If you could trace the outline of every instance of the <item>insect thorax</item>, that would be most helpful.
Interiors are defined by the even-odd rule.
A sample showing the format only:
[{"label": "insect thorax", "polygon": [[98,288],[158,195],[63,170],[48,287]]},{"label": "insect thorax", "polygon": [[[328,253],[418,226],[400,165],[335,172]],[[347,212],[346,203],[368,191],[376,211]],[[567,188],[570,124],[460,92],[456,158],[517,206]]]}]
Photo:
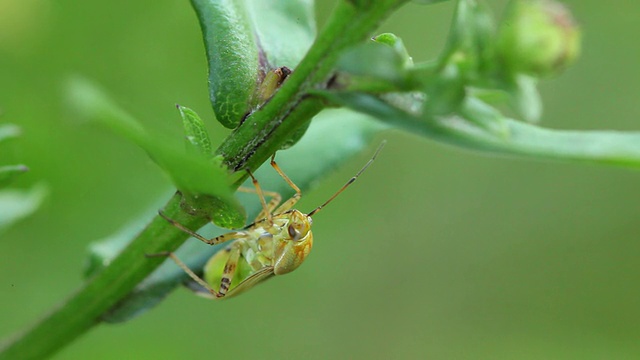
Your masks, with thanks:
[{"label": "insect thorax", "polygon": [[247,252],[244,254],[248,262],[255,261],[273,266],[275,275],[287,273],[297,268],[304,260],[310,251],[312,244],[311,219],[304,214],[296,210],[292,210],[287,212],[273,216],[273,225],[269,224],[267,220],[262,221],[254,227],[248,230]]}]

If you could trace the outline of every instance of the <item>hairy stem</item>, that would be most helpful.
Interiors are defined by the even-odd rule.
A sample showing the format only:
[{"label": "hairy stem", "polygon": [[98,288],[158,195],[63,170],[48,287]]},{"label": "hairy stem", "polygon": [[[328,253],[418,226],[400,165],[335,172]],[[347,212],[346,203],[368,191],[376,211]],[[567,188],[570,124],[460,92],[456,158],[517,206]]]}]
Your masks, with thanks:
[{"label": "hairy stem", "polygon": [[[349,1],[340,1],[329,21],[308,53],[291,76],[268,104],[251,116],[222,143],[217,153],[222,154],[231,169],[238,170],[246,168],[255,169],[286,143],[296,131],[307,124],[323,107],[322,100],[308,96],[309,90],[323,86],[328,79],[341,51],[347,47],[366,39],[382,20],[406,0],[382,0],[373,5],[358,7]],[[62,348],[100,322],[100,317],[133,289],[163,262],[164,258],[146,258],[144,255],[176,250],[188,236],[157,215],[109,265],[102,271],[89,280],[74,294],[33,326],[4,344],[0,352],[0,359],[41,359]],[[205,218],[186,214],[180,207],[181,195],[175,194],[163,208],[166,215],[191,229],[198,229],[209,221]],[[237,186],[246,178],[246,172],[237,172]]]},{"label": "hairy stem", "polygon": [[[244,169],[256,169],[286,142],[296,130],[305,125],[324,105],[322,101],[309,95],[310,90],[325,86],[343,49],[365,40],[390,13],[407,0],[386,0],[367,7],[366,10],[359,8],[347,1],[340,2],[308,53],[281,88],[267,104],[244,121],[222,144],[217,153],[223,156],[228,167],[236,171]],[[242,171],[237,183],[243,182],[247,175]]]},{"label": "hairy stem", "polygon": [[[120,299],[126,295],[165,260],[161,258],[146,258],[144,255],[176,250],[188,236],[183,232],[170,225],[166,220],[156,216],[114,261],[101,272],[87,281],[82,288],[33,327],[21,334],[0,353],[0,359],[39,359],[51,354],[76,338],[100,322],[100,315],[109,309]],[[198,228],[204,225],[208,220],[187,215],[180,208],[181,195],[175,194],[162,210],[170,217],[190,228]]]}]

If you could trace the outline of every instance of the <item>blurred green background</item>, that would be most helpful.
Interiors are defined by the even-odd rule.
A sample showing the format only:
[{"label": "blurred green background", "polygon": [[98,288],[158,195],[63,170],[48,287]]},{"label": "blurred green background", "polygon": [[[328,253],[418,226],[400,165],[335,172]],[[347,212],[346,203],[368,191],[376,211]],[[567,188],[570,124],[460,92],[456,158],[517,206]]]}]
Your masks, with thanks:
[{"label": "blurred green background", "polygon": [[[156,309],[126,324],[99,326],[56,355],[55,359],[204,359],[220,357],[274,359],[325,358],[536,359],[640,359],[640,271],[639,172],[626,169],[487,157],[434,144],[406,133],[387,132],[388,144],[375,165],[351,189],[315,219],[315,249],[305,265],[290,275],[266,283],[231,301],[209,302],[181,288]],[[151,127],[180,132],[175,102],[196,109],[204,119],[212,119],[206,84],[206,61],[197,21],[188,1],[135,1],[83,2],[67,0],[0,0],[0,121],[20,124],[24,137],[0,148],[0,164],[23,162],[32,169],[14,185],[22,188],[44,181],[51,193],[39,212],[0,235],[0,338],[29,325],[80,286],[87,244],[112,233],[141,215],[151,219],[153,206],[166,196],[169,182],[140,149],[102,129],[70,120],[61,89],[69,75],[81,74],[102,84],[123,106]],[[640,2],[567,1],[584,30],[584,55],[563,77],[542,84],[546,110],[542,125],[554,128],[640,130],[640,72],[637,67]],[[444,42],[452,12],[451,2],[430,6],[406,5],[380,28],[400,35],[418,62],[436,55]],[[324,200],[366,161],[369,152],[351,162],[301,201],[299,209],[308,211]],[[334,1],[318,1],[317,11],[322,24]],[[215,144],[229,132],[210,121]],[[490,1],[498,13],[506,2]]]}]

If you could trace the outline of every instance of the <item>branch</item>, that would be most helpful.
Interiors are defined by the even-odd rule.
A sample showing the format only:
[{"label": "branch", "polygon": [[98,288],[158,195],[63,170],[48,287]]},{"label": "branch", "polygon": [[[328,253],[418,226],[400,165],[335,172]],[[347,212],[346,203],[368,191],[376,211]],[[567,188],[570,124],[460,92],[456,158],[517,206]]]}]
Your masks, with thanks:
[{"label": "branch", "polygon": [[[254,170],[276,151],[281,148],[323,108],[321,100],[309,96],[307,91],[319,86],[329,78],[339,55],[340,51],[365,39],[385,17],[386,17],[405,0],[385,0],[369,6],[357,5],[347,1],[340,1],[323,31],[291,77],[276,94],[269,103],[250,117],[223,142],[216,154],[224,155],[225,163],[235,170],[249,168]],[[0,353],[0,359],[40,359],[52,354],[65,346],[100,322],[101,315],[118,303],[165,260],[160,258],[145,258],[145,254],[176,250],[188,237],[185,233],[173,227],[157,215],[142,232],[102,271],[86,282],[81,289],[33,326],[4,345]],[[169,216],[190,229],[198,229],[209,221],[205,218],[186,214],[180,207],[181,195],[175,194],[162,210]],[[235,184],[239,185],[246,177],[246,172],[239,171]]]}]

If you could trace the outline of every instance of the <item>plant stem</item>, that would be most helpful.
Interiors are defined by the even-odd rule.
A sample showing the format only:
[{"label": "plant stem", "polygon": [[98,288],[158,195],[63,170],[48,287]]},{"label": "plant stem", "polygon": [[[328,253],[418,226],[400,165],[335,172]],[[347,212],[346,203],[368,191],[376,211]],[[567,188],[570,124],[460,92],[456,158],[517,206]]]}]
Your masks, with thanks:
[{"label": "plant stem", "polygon": [[[222,144],[217,153],[223,156],[228,167],[235,171],[246,169],[255,169],[282,147],[295,131],[306,124],[324,105],[322,101],[308,96],[311,89],[324,86],[332,74],[333,69],[343,50],[366,39],[389,14],[407,0],[385,0],[369,6],[365,9],[357,7],[347,1],[340,1],[310,50],[292,74],[268,103],[245,120]],[[241,183],[247,177],[243,171],[237,183]]]},{"label": "plant stem", "polygon": [[[153,254],[168,251],[175,251],[188,235],[174,227],[157,215],[147,226],[109,266],[85,283],[81,289],[34,326],[17,337],[15,341],[7,345],[0,354],[0,359],[40,359],[55,352],[100,322],[100,315],[106,311],[127,294],[166,259],[162,257],[146,258],[145,254]],[[180,208],[181,195],[175,194],[162,210],[170,217],[190,228],[198,228],[204,225],[208,220],[187,215]]]},{"label": "plant stem", "polygon": [[[291,77],[265,106],[250,117],[222,143],[217,153],[222,154],[230,168],[236,170],[247,168],[255,169],[284,144],[299,129],[324,107],[321,99],[309,97],[308,91],[322,85],[328,78],[342,50],[365,39],[385,17],[406,0],[383,0],[364,8],[359,8],[347,1],[340,1],[328,23],[310,50]],[[33,326],[3,345],[0,351],[0,359],[41,359],[54,353],[100,322],[100,317],[131,291],[165,260],[164,258],[146,258],[145,255],[175,250],[189,237],[157,215],[139,235],[102,271],[89,280],[76,293]],[[188,215],[180,207],[181,195],[175,194],[162,210],[166,215],[190,229],[198,229],[208,222],[206,218]],[[238,172],[236,186],[246,177],[246,172]]]}]

